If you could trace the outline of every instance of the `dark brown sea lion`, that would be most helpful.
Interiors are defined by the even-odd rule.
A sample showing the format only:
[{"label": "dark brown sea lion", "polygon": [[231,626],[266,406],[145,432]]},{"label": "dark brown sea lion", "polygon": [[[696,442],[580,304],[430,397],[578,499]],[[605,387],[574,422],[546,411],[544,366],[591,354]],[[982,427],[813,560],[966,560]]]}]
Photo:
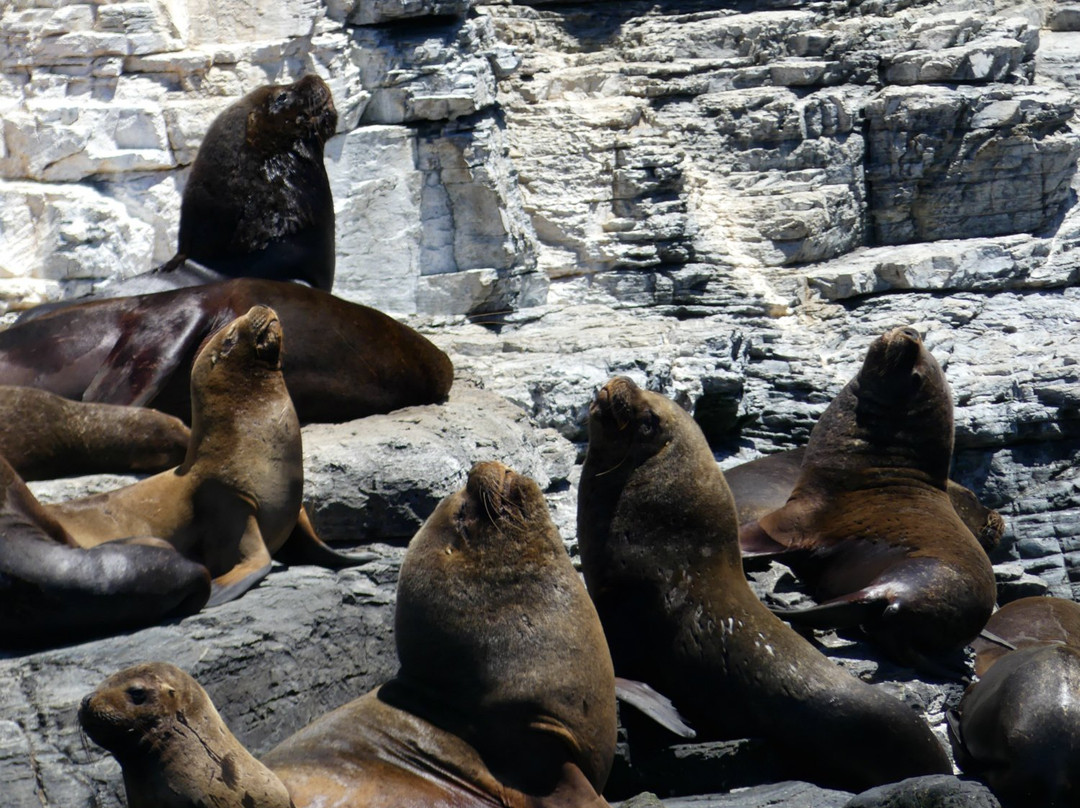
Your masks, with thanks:
[{"label": "dark brown sea lion", "polygon": [[1011,650],[1039,645],[1064,644],[1080,651],[1080,604],[1065,599],[1050,597],[1027,597],[1008,603],[993,614],[986,625],[983,634],[970,643],[976,655],[975,672],[980,678],[999,659]]},{"label": "dark brown sea lion", "polygon": [[24,480],[54,479],[58,477],[99,473],[156,472],[175,465],[184,458],[190,431],[178,418],[147,408],[73,401],[42,390],[25,387],[0,386],[0,455],[7,459]]},{"label": "dark brown sea lion", "polygon": [[306,520],[297,526],[302,503],[303,470],[300,427],[281,372],[283,329],[274,310],[256,305],[245,314],[214,334],[200,350],[191,374],[192,432],[186,457],[180,466],[117,490],[46,507],[82,547],[87,547],[130,536],[154,535],[170,543],[185,556],[206,565],[215,581],[210,606],[232,599],[260,580],[269,569],[271,556],[289,540],[313,545],[325,554],[332,554],[308,528]]},{"label": "dark brown sea lion", "polygon": [[618,675],[646,682],[667,695],[704,740],[765,736],[794,775],[856,791],[915,775],[950,771],[946,754],[925,723],[906,706],[840,669],[767,610],[752,592],[742,572],[734,502],[702,432],[690,416],[666,397],[640,389],[628,378],[616,377],[600,390],[590,408],[588,452],[581,477],[578,502],[578,535],[586,583],[600,615]]},{"label": "dark brown sea lion", "polygon": [[177,255],[163,266],[129,279],[102,285],[93,296],[115,297],[149,293],[240,277],[304,282],[329,293],[335,275],[335,216],[331,190],[324,164],[324,144],[335,132],[337,115],[328,85],[316,75],[308,75],[291,84],[261,86],[226,108],[212,123],[201,144],[184,189],[181,204]]},{"label": "dark brown sea lion", "polygon": [[1059,644],[1034,646],[1010,652],[997,660],[981,679],[967,689],[957,709],[948,714],[948,724],[956,761],[964,773],[985,780],[1005,808],[1077,808],[1080,804],[1080,649]]},{"label": "dark brown sea lion", "polygon": [[90,301],[68,306],[16,324],[0,333],[0,383],[41,388],[71,399],[153,407],[187,420],[190,411],[189,380],[191,363],[204,339],[257,304],[275,309],[290,340],[282,370],[301,421],[340,422],[411,405],[444,401],[453,381],[453,367],[447,356],[421,335],[380,312],[301,285],[253,279],[236,280],[143,296]]},{"label": "dark brown sea lion", "polygon": [[[806,447],[778,452],[747,462],[726,470],[724,474],[735,500],[740,525],[749,524],[784,506],[798,481]],[[1004,533],[1004,521],[996,511],[982,504],[974,492],[950,479],[947,483],[947,492],[958,515],[988,553],[998,545]]]},{"label": "dark brown sea lion", "polygon": [[245,749],[230,732],[202,687],[189,675],[173,665],[158,662],[132,666],[109,677],[82,701],[77,717],[88,737],[111,753],[121,765],[129,808],[292,808],[288,793],[279,779]]},{"label": "dark brown sea lion", "polygon": [[80,641],[195,613],[206,603],[210,593],[210,575],[202,565],[186,560],[163,542],[147,539],[136,542],[118,542],[91,549],[79,549],[61,525],[44,510],[9,464],[0,457],[0,647],[48,646],[74,640]]},{"label": "dark brown sea lion", "polygon": [[465,488],[443,500],[411,541],[401,570],[396,609],[395,634],[401,668],[395,680],[314,722],[265,756],[264,761],[285,783],[298,808],[363,805],[367,808],[438,806],[605,806],[599,795],[612,764],[616,733],[614,675],[598,618],[562,544],[537,484],[495,462],[475,465]]},{"label": "dark brown sea lion", "polygon": [[740,540],[745,554],[777,555],[807,581],[820,605],[808,609],[777,612],[788,621],[818,627],[862,627],[877,644],[899,662],[933,671],[942,671],[941,656],[961,648],[981,630],[993,609],[996,595],[994,573],[986,553],[957,514],[946,491],[953,444],[952,396],[942,371],[914,328],[895,328],[873,342],[857,376],[836,396],[811,433],[798,483],[784,507],[741,529]]}]

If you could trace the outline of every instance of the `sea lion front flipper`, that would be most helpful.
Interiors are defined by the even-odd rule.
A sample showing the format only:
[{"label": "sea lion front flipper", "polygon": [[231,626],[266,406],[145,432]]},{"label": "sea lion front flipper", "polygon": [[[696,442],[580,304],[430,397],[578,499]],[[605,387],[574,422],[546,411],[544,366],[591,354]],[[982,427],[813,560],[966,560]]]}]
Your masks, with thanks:
[{"label": "sea lion front flipper", "polygon": [[763,529],[757,520],[740,527],[738,537],[741,553],[744,558],[753,558],[779,556],[792,550],[788,546],[775,540]]},{"label": "sea lion front flipper", "polygon": [[336,569],[361,565],[377,559],[379,555],[372,553],[346,554],[333,549],[318,536],[302,504],[296,525],[283,545],[274,555],[275,559],[287,565],[306,564]]},{"label": "sea lion front flipper", "polygon": [[238,546],[241,557],[240,562],[227,572],[215,578],[212,583],[211,596],[206,606],[216,606],[238,597],[266,577],[271,567],[271,558],[262,536],[255,514],[251,513],[247,518],[245,529]]},{"label": "sea lion front flipper", "polygon": [[696,738],[696,732],[684,719],[669,699],[645,683],[616,676],[615,681],[616,696],[620,700],[631,705],[669,731],[682,738]]},{"label": "sea lion front flipper", "polygon": [[206,316],[198,300],[193,298],[189,304],[170,310],[157,311],[133,321],[118,340],[83,394],[83,400],[126,405],[144,406],[160,392],[184,357],[195,350],[203,335]]},{"label": "sea lion front flipper", "polygon": [[876,587],[860,590],[810,607],[790,609],[770,607],[770,611],[781,619],[793,624],[820,629],[836,628],[840,629],[857,627],[875,618],[879,618],[890,604],[889,598]]},{"label": "sea lion front flipper", "polygon": [[207,608],[217,606],[237,598],[265,578],[273,565],[268,558],[265,563],[260,566],[244,564],[236,567],[228,573],[213,580],[211,587],[211,595],[206,604]]}]

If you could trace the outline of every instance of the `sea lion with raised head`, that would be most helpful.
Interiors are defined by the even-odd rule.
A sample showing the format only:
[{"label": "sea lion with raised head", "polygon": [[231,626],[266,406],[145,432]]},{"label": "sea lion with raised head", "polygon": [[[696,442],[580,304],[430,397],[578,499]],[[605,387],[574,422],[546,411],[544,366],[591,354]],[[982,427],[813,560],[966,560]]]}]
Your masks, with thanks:
[{"label": "sea lion with raised head", "polygon": [[787,621],[815,627],[859,627],[897,662],[936,672],[944,671],[941,656],[958,651],[982,629],[994,607],[997,587],[988,555],[958,515],[946,491],[954,437],[951,391],[940,367],[914,328],[901,326],[874,340],[859,372],[832,401],[812,431],[796,487],[783,507],[740,529],[743,553],[776,556],[808,582],[819,606],[778,612]]},{"label": "sea lion with raised head", "polygon": [[[254,305],[248,312],[214,334],[200,350],[191,374],[192,430],[186,457],[180,466],[117,490],[46,507],[81,546],[94,546],[123,537],[149,535],[165,539],[187,557],[206,565],[215,580],[211,606],[232,599],[260,580],[269,570],[272,555],[287,541],[311,545],[314,553],[332,560],[333,552],[320,542],[301,513],[303,473],[300,426],[282,375],[283,329],[274,309]],[[337,565],[351,563],[348,556],[340,556]]]},{"label": "sea lion with raised head", "polygon": [[[329,293],[335,274],[335,213],[330,185],[324,164],[324,144],[334,133],[338,117],[328,85],[316,75],[308,74],[292,84],[260,86],[226,108],[213,121],[201,143],[182,193],[177,254],[164,265],[124,280],[105,283],[95,289],[92,297],[114,297],[145,294],[240,277],[302,282]],[[64,307],[68,302],[41,306],[41,312]]]},{"label": "sea lion with raised head", "polygon": [[975,654],[975,673],[982,677],[998,659],[1013,650],[1040,645],[1064,644],[1080,651],[1080,604],[1061,598],[1037,596],[1018,599],[1003,606],[992,615],[980,636],[970,643]]},{"label": "sea lion with raised head", "polygon": [[37,480],[86,474],[155,472],[174,466],[182,460],[187,450],[189,430],[178,418],[148,408],[73,401],[43,390],[25,387],[0,386],[0,453],[15,469],[24,480]]},{"label": "sea lion with raised head", "polygon": [[6,461],[0,456],[0,645],[6,648],[51,646],[136,628],[200,611],[210,595],[210,575],[203,566],[184,558],[171,547],[155,539],[115,542],[90,549],[79,548],[59,523],[49,515]]},{"label": "sea lion with raised head", "polygon": [[450,358],[420,334],[380,312],[301,285],[253,279],[238,279],[155,294],[77,303],[16,324],[0,332],[0,383],[41,388],[71,399],[153,407],[187,420],[190,416],[189,377],[193,360],[205,338],[258,304],[275,309],[289,338],[289,349],[282,362],[285,379],[301,422],[341,422],[406,406],[444,401],[454,378]]},{"label": "sea lion with raised head", "polygon": [[735,504],[702,432],[690,415],[662,395],[642,390],[627,377],[615,377],[598,392],[590,408],[588,452],[582,472],[578,501],[578,536],[585,581],[603,623],[617,674],[648,683],[670,698],[703,740],[765,737],[792,774],[820,783],[856,791],[911,776],[950,771],[946,754],[927,726],[909,707],[843,671],[767,610],[752,592],[742,571]]},{"label": "sea lion with raised head", "polygon": [[157,662],[133,666],[110,676],[82,701],[77,716],[86,735],[113,755],[121,766],[129,808],[192,808],[199,805],[215,808],[293,808],[288,793],[279,779],[244,748],[230,732],[203,688],[189,675],[172,664]]},{"label": "sea lion with raised head", "polygon": [[[740,526],[751,523],[784,506],[798,482],[806,447],[777,452],[743,463],[726,470],[724,474],[735,500]],[[950,479],[947,482],[947,492],[957,514],[988,553],[998,545],[1004,533],[1005,522],[997,511],[983,505],[973,491]]]},{"label": "sea lion with raised head", "polygon": [[612,764],[616,735],[614,675],[599,620],[562,544],[537,484],[497,463],[480,463],[471,470],[466,487],[443,500],[411,541],[401,568],[395,619],[395,636],[401,668],[395,680],[315,721],[264,756],[264,762],[283,780],[298,808],[465,806],[605,806],[599,795]]},{"label": "sea lion with raised head", "polygon": [[965,693],[957,708],[947,714],[949,733],[957,763],[964,773],[986,781],[1005,808],[1076,808],[1080,803],[1080,649],[1062,644],[1030,646],[1004,654]]}]

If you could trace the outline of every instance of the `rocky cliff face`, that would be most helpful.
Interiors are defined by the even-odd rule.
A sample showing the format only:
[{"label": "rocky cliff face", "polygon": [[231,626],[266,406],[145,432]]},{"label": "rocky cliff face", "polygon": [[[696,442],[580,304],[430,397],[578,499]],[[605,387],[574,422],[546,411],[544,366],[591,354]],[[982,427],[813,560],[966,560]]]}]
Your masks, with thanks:
[{"label": "rocky cliff face", "polygon": [[[957,450],[954,476],[1003,512],[1009,533],[997,556],[1004,598],[1035,588],[1080,599],[1080,292],[1077,288],[1080,20],[1077,4],[1044,0],[868,0],[864,2],[472,2],[468,0],[229,0],[159,0],[89,4],[25,0],[0,7],[0,293],[11,308],[84,289],[96,280],[143,271],[173,255],[184,174],[212,117],[257,84],[314,71],[328,79],[341,115],[327,158],[337,208],[338,294],[412,318],[453,355],[459,374],[518,404],[555,450],[529,454],[532,473],[547,477],[565,539],[573,544],[573,481],[564,440],[582,441],[584,409],[597,385],[623,372],[694,410],[724,465],[805,441],[816,418],[856,369],[871,338],[897,324],[915,325],[946,370],[956,402]],[[327,529],[409,532],[425,506],[458,482],[474,450],[504,451],[518,443],[488,440],[482,423],[471,447],[450,450],[427,494],[382,488],[377,470],[340,496],[329,483],[315,494]],[[57,713],[28,697],[5,744],[57,751],[48,724]],[[366,427],[348,437],[310,438],[314,475],[331,482]],[[46,804],[65,804],[37,765],[26,786]],[[20,683],[55,664],[36,655],[18,663]],[[397,498],[404,504],[389,516],[358,516],[361,507]],[[315,632],[320,648],[338,648],[339,636]],[[203,666],[224,684],[230,667]]]}]

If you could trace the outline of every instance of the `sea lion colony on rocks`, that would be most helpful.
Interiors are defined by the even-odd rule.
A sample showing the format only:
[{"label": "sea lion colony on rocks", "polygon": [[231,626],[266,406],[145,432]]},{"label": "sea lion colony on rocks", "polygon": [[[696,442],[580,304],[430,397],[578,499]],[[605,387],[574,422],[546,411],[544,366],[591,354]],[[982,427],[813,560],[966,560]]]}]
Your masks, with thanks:
[{"label": "sea lion colony on rocks", "polygon": [[[873,342],[862,369],[822,416],[802,457],[740,473],[735,499],[695,423],[672,402],[618,377],[599,390],[590,412],[590,442],[577,504],[585,592],[533,482],[493,462],[474,467],[464,488],[441,503],[410,543],[400,581],[395,632],[401,670],[393,680],[301,729],[258,762],[230,735],[202,688],[178,668],[154,662],[114,674],[85,699],[78,715],[89,736],[116,755],[131,806],[431,805],[600,806],[615,747],[615,674],[642,681],[670,697],[702,738],[764,737],[791,775],[854,789],[950,769],[944,749],[914,710],[838,668],[761,604],[745,582],[739,541],[751,555],[784,555],[822,602],[782,616],[806,624],[860,628],[901,662],[948,674],[948,657],[979,634],[995,603],[994,581],[985,552],[1001,534],[1001,519],[946,480],[952,447],[952,404],[943,373],[912,328],[897,328]],[[196,612],[211,594],[218,603],[257,583],[275,550],[302,540],[319,563],[358,563],[321,545],[300,507],[300,420],[339,420],[445,399],[454,374],[448,357],[420,336],[383,315],[332,297],[333,215],[321,157],[336,116],[325,83],[311,77],[284,88],[260,88],[227,110],[212,127],[184,198],[178,256],[157,275],[178,272],[189,258],[213,271],[172,285],[254,275],[170,292],[43,307],[0,335],[0,382],[37,387],[76,399],[156,405],[191,420],[192,438],[179,468],[86,502],[43,508],[4,463],[0,567],[5,643],[56,642]],[[965,697],[950,722],[957,759],[1017,806],[1038,793],[1051,804],[1072,805],[1069,756],[1044,753],[1076,736],[1076,719],[1022,725],[1023,749],[1006,744],[1017,718],[1000,706],[1049,681],[1029,710],[1071,710],[1079,684],[1067,638],[1026,649],[1004,629],[985,635],[1008,652]],[[267,180],[263,155],[285,153],[309,183],[300,199],[266,196],[266,208],[247,209]],[[633,727],[630,749],[644,756],[671,738],[647,721]],[[132,445],[136,438],[97,413],[91,431]],[[42,429],[37,442],[67,448],[62,430]],[[671,718],[661,698],[645,711]]]}]

